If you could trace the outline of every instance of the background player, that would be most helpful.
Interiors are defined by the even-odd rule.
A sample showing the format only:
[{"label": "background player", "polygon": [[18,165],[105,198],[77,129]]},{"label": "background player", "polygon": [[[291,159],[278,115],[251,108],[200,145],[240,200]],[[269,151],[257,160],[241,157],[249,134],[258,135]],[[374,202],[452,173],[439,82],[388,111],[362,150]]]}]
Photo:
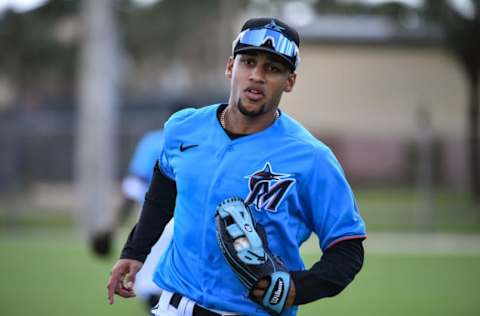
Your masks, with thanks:
[{"label": "background player", "polygon": [[[151,246],[172,216],[175,217],[174,237],[155,272],[154,280],[163,290],[154,315],[221,315],[227,313],[247,315],[268,315],[260,303],[270,285],[267,279],[261,280],[249,294],[223,257],[216,240],[215,211],[220,202],[233,196],[241,196],[253,208],[256,221],[264,226],[271,251],[284,260],[292,280],[283,315],[295,315],[298,305],[338,294],[351,282],[363,265],[363,249],[362,242],[366,235],[364,222],[359,214],[352,191],[338,162],[327,146],[317,140],[296,121],[278,108],[282,93],[292,91],[296,80],[296,71],[299,61],[299,36],[295,30],[277,19],[260,18],[247,21],[233,44],[232,55],[227,62],[226,75],[230,80],[230,95],[228,103],[208,106],[198,110],[187,109],[174,114],[165,125],[165,143],[160,161],[155,167],[154,174],[139,221],[132,231],[119,260],[113,268],[108,285],[108,297],[111,304],[115,293],[123,297],[134,297],[133,285],[135,276]],[[301,258],[299,248],[312,232],[318,236],[323,254],[318,262],[306,271]]]},{"label": "background player", "polygon": [[[112,247],[112,240],[115,232],[120,226],[126,222],[133,210],[137,210],[143,204],[148,187],[151,181],[154,165],[161,155],[163,143],[163,134],[162,130],[155,130],[144,135],[139,142],[137,146],[130,162],[127,175],[122,182],[122,201],[117,213],[115,224],[108,232],[100,232],[94,236],[92,243],[92,249],[97,255],[104,256],[109,255]],[[160,257],[163,253],[171,239],[173,231],[173,221],[167,225],[160,239],[153,247],[142,268],[137,275],[137,279],[135,285],[135,290],[140,299],[144,300],[147,304],[149,308],[157,303],[160,290],[156,284],[152,281],[154,269]]]}]

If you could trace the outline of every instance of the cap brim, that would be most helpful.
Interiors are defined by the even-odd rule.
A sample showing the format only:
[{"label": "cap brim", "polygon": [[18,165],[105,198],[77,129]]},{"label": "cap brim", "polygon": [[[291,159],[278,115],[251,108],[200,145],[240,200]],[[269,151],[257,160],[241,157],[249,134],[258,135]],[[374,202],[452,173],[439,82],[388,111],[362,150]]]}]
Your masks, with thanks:
[{"label": "cap brim", "polygon": [[266,47],[262,47],[248,46],[249,47],[245,47],[239,48],[234,51],[234,56],[238,53],[246,52],[251,51],[260,51],[267,52],[279,57],[284,61],[285,61],[288,67],[293,71],[296,69],[295,65],[293,64],[291,60],[287,57],[281,54],[270,48]]}]

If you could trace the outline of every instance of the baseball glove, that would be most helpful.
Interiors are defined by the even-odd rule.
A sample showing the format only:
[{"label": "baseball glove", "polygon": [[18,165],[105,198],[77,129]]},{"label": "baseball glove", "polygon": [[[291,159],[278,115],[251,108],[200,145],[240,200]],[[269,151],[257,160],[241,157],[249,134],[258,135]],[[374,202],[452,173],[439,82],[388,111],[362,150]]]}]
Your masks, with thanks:
[{"label": "baseball glove", "polygon": [[249,207],[245,205],[243,199],[236,197],[222,201],[217,208],[216,213],[217,237],[219,245],[226,260],[239,279],[247,288],[252,299],[253,299],[252,292],[258,282],[263,279],[267,279],[269,283],[261,302],[260,302],[271,315],[280,315],[284,309],[287,299],[291,282],[290,275],[281,259],[273,254],[268,247],[266,235],[262,226],[256,222]]}]

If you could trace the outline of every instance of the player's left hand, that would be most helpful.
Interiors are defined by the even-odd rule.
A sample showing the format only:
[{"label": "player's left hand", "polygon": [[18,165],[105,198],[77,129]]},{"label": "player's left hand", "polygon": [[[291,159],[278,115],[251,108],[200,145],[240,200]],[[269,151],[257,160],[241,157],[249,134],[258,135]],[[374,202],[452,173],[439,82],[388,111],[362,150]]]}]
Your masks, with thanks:
[{"label": "player's left hand", "polygon": [[217,238],[220,248],[227,262],[244,285],[248,288],[249,297],[267,309],[270,314],[277,315],[282,314],[283,310],[293,304],[295,296],[295,289],[292,285],[292,279],[284,262],[269,249],[267,235],[263,226],[256,222],[251,210],[240,197],[234,197],[222,201],[216,209]]},{"label": "player's left hand", "polygon": [[[262,279],[255,285],[251,293],[251,294],[255,300],[261,304],[262,301],[264,297],[269,286],[269,281],[266,279]],[[294,280],[291,280],[290,287],[287,299],[286,300],[285,308],[287,308],[293,305],[296,295],[295,285],[293,281]]]}]

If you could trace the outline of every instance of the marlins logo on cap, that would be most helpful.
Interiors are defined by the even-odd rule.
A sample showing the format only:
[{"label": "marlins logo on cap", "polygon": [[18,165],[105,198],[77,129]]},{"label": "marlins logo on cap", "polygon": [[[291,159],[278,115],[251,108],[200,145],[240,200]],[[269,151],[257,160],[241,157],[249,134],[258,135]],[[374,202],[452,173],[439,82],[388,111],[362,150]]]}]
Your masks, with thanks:
[{"label": "marlins logo on cap", "polygon": [[275,30],[279,32],[281,32],[286,29],[285,28],[280,26],[275,23],[275,20],[272,19],[270,23],[265,25],[264,24],[264,28],[267,28]]}]

